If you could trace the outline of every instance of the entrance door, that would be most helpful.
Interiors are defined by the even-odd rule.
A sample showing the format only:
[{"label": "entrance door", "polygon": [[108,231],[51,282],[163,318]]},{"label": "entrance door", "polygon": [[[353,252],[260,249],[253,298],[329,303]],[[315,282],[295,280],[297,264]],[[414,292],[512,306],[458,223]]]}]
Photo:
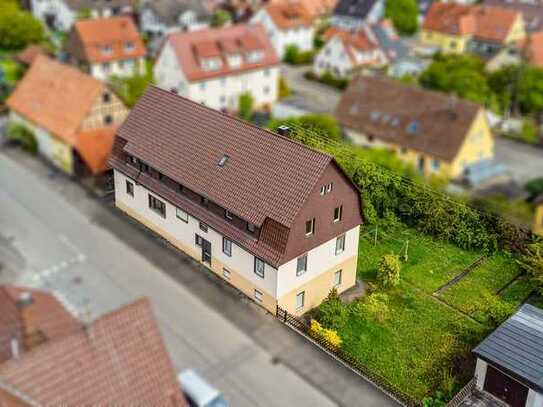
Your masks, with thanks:
[{"label": "entrance door", "polygon": [[210,265],[211,265],[211,253],[212,255],[211,248],[211,244],[208,240],[202,239],[202,262],[206,263]]},{"label": "entrance door", "polygon": [[528,393],[528,388],[519,382],[515,380],[489,365],[488,364],[485,381],[484,389],[491,394],[507,403],[508,404],[513,407],[525,407]]}]

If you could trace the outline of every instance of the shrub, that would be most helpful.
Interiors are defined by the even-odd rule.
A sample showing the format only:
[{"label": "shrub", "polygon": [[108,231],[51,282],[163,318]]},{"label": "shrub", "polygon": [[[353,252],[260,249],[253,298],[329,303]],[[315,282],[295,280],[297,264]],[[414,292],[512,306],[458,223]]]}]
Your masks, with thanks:
[{"label": "shrub", "polygon": [[251,119],[253,112],[253,106],[254,100],[252,96],[249,92],[245,92],[247,93],[242,93],[239,97],[238,108],[238,112],[239,116],[245,120],[249,121]]},{"label": "shrub", "polygon": [[543,194],[543,178],[537,178],[530,181],[525,185],[525,189],[530,195],[530,199],[534,199],[541,194]]},{"label": "shrub", "polygon": [[389,299],[387,295],[382,293],[373,293],[365,298],[359,310],[366,314],[363,316],[369,317],[377,322],[382,324],[388,320],[390,314],[388,304]]},{"label": "shrub", "polygon": [[213,12],[211,19],[210,25],[213,27],[221,27],[230,22],[231,20],[231,15],[226,11],[222,9],[218,9]]},{"label": "shrub", "polygon": [[398,285],[400,281],[400,272],[401,268],[399,256],[398,255],[388,254],[390,255],[385,255],[380,259],[377,272],[377,282],[381,288],[386,288],[393,287]]},{"label": "shrub", "polygon": [[502,300],[495,295],[488,293],[484,293],[482,298],[483,302],[483,306],[486,313],[488,317],[490,322],[496,325],[503,323],[510,315],[512,315],[515,309],[514,305],[511,304]]},{"label": "shrub", "polygon": [[521,266],[529,275],[534,285],[534,288],[537,289],[540,294],[543,295],[543,242],[539,242],[537,243],[533,243],[529,245],[519,261],[518,261]]},{"label": "shrub", "polygon": [[293,65],[303,65],[312,63],[315,53],[313,50],[305,51],[300,51],[297,45],[291,44],[286,47],[284,56],[283,58],[284,62]]},{"label": "shrub", "polygon": [[278,95],[279,99],[282,99],[286,97],[290,96],[291,92],[287,82],[284,77],[281,76],[279,79],[278,88]]},{"label": "shrub", "polygon": [[342,341],[337,332],[334,330],[323,328],[319,322],[313,319],[312,318],[310,326],[310,334],[315,338],[325,340],[329,344],[337,348],[341,347]]},{"label": "shrub", "polygon": [[523,123],[520,134],[519,135],[519,139],[524,142],[530,144],[538,144],[540,140],[539,141],[539,136],[537,128],[533,121],[529,119],[525,119]]},{"label": "shrub", "polygon": [[33,154],[37,153],[38,149],[37,141],[33,132],[23,125],[18,123],[9,123],[7,131],[7,135],[9,139],[14,141],[21,145],[23,149]]},{"label": "shrub", "polygon": [[447,400],[446,399],[443,393],[439,392],[437,392],[434,396],[430,397],[426,397],[422,400],[423,402],[423,407],[445,407],[447,404],[445,400]]},{"label": "shrub", "polygon": [[326,299],[321,303],[316,314],[318,319],[322,325],[329,329],[338,330],[346,324],[348,316],[348,310],[342,303],[336,289],[333,288]]}]

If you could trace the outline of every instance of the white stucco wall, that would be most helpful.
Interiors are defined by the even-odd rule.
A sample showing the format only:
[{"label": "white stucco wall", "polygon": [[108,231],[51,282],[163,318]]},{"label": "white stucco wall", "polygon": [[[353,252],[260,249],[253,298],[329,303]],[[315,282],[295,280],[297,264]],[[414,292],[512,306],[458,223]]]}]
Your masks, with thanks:
[{"label": "white stucco wall", "polygon": [[526,405],[526,407],[543,407],[543,394],[533,391],[535,390],[530,389],[528,395]]},{"label": "white stucco wall", "polygon": [[476,367],[475,372],[477,379],[476,386],[479,390],[483,390],[486,374],[488,363],[478,358],[476,363]]},{"label": "white stucco wall", "polygon": [[254,99],[255,106],[272,105],[278,97],[279,66],[248,71],[222,77],[217,77],[197,82],[188,82],[181,68],[172,46],[167,42],[162,49],[154,68],[154,75],[157,85],[167,90],[176,89],[179,94],[197,102],[216,109],[226,108],[234,110],[238,108],[239,94],[250,91]]},{"label": "white stucco wall", "polygon": [[296,274],[297,262],[297,258],[293,259],[279,267],[278,271],[277,292],[280,297],[305,284],[354,256],[358,255],[358,248],[360,228],[361,227],[357,226],[345,233],[345,249],[341,254],[335,255],[336,241],[336,237],[313,249],[307,253],[307,271],[298,277]]},{"label": "white stucco wall", "polygon": [[147,7],[146,9],[142,10],[140,18],[140,28],[142,32],[163,36],[167,34],[182,31],[193,31],[210,27],[207,21],[198,21],[194,13],[190,10],[186,12],[178,17],[178,24],[171,26],[165,25],[153,11]]},{"label": "white stucco wall", "polygon": [[319,52],[315,58],[313,65],[313,71],[316,75],[321,76],[327,71],[329,71],[339,77],[347,77],[353,68],[353,65],[346,51],[342,41],[336,37],[332,37]]},{"label": "white stucco wall", "polygon": [[[212,257],[217,258],[227,268],[238,273],[255,285],[259,289],[273,297],[277,295],[277,270],[266,263],[264,279],[254,273],[254,256],[233,242],[232,247],[232,254],[230,258],[222,252],[222,235],[209,227],[207,233],[202,231],[199,227],[199,220],[189,215],[188,224],[176,217],[176,207],[161,197],[151,192],[156,197],[166,204],[166,218],[162,217],[148,207],[148,197],[149,191],[141,185],[137,185],[134,181],[115,170],[114,174],[115,186],[115,199],[136,212],[143,218],[170,234],[183,244],[193,248],[196,252],[201,250],[195,243],[195,233],[210,242],[212,247]],[[126,193],[126,180],[134,182],[134,197]]]},{"label": "white stucco wall", "polygon": [[47,14],[55,16],[55,28],[61,31],[69,31],[71,28],[76,18],[76,13],[69,8],[63,0],[32,0],[31,2],[32,12],[34,16],[45,24]]},{"label": "white stucco wall", "polygon": [[141,75],[145,74],[145,61],[143,57],[135,58],[123,60],[112,61],[106,64],[102,63],[90,65],[90,75],[98,79],[104,80],[112,76],[126,77],[130,77],[137,73]]},{"label": "white stucco wall", "polygon": [[281,30],[277,27],[264,9],[260,9],[251,19],[250,23],[255,25],[259,23],[263,25],[279,57],[283,58],[287,46],[292,44],[297,45],[301,51],[308,51],[313,49],[313,42],[315,31],[313,27],[300,28],[285,30]]}]

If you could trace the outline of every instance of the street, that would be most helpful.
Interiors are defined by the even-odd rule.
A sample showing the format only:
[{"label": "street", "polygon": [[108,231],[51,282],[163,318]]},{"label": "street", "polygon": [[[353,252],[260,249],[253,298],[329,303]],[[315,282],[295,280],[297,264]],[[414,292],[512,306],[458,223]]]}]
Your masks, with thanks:
[{"label": "street", "polygon": [[[495,144],[495,156],[498,162],[505,164],[514,180],[522,186],[529,180],[539,177],[543,177],[543,149],[532,146],[500,137],[496,137]],[[286,64],[281,64],[282,73],[291,89],[295,92],[303,96],[309,105],[315,104],[315,111],[324,110],[333,115],[339,102],[341,95],[340,91],[329,86],[305,79],[303,75],[306,71],[310,69],[310,66],[293,66]]]},{"label": "street", "polygon": [[199,265],[117,211],[111,203],[100,202],[89,196],[81,186],[61,175],[51,176],[51,169],[40,160],[14,150],[0,151],[0,259],[4,264],[0,271],[0,283],[13,283],[51,290],[83,321],[88,321],[143,296],[150,298],[160,328],[176,369],[194,368],[225,393],[233,406],[393,406],[398,405],[370,384],[348,370],[229,287]]}]

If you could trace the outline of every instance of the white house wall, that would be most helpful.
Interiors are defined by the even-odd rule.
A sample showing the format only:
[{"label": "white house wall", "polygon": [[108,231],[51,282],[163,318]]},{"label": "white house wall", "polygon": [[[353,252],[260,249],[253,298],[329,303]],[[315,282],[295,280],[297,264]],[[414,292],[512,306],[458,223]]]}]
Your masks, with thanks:
[{"label": "white house wall", "polygon": [[145,61],[143,57],[135,58],[118,61],[112,61],[106,64],[102,63],[90,65],[90,75],[101,80],[105,80],[112,76],[126,77],[130,77],[137,73],[137,74],[141,75],[145,74]]},{"label": "white house wall", "polygon": [[358,254],[358,249],[360,226],[357,226],[345,233],[345,247],[343,252],[338,255],[335,254],[336,244],[336,237],[313,249],[307,253],[307,271],[299,276],[296,275],[297,263],[297,258],[293,259],[279,267],[278,271],[277,292],[279,297],[286,295],[294,289],[305,285],[338,265],[343,263]]},{"label": "white house wall", "polygon": [[334,37],[329,41],[328,41],[318,54],[315,59],[313,66],[313,70],[316,75],[321,76],[327,71],[329,71],[335,75],[341,77],[347,76],[353,68],[353,65],[346,51],[342,41],[338,37]]},{"label": "white house wall", "polygon": [[528,395],[526,405],[526,407],[543,407],[543,394],[534,391],[534,390],[530,389]]},{"label": "white house wall", "polygon": [[73,24],[76,18],[76,13],[69,8],[63,0],[32,0],[31,4],[33,16],[45,23],[46,19],[46,15],[54,15],[56,28],[62,31],[69,31]]},{"label": "white house wall", "polygon": [[[277,270],[266,263],[264,279],[254,273],[254,256],[233,242],[232,247],[232,257],[225,255],[222,251],[222,235],[209,227],[207,233],[202,231],[199,227],[199,220],[189,214],[188,224],[176,217],[176,207],[166,200],[143,187],[120,172],[115,170],[114,174],[115,186],[115,198],[117,205],[125,206],[137,214],[140,218],[152,224],[164,232],[172,236],[180,243],[196,252],[200,252],[201,248],[195,245],[195,233],[210,242],[212,247],[212,257],[218,259],[228,270],[240,274],[259,289],[272,297],[276,297],[277,277]],[[149,193],[164,202],[166,206],[166,217],[162,217],[148,207],[148,197]],[[126,180],[134,183],[134,197],[126,193]]]},{"label": "white house wall", "polygon": [[189,91],[184,73],[181,71],[177,57],[172,46],[169,42],[166,42],[163,47],[157,59],[154,69],[154,77],[157,83],[157,85],[165,89],[170,90],[173,88],[177,89],[180,94],[186,97],[190,97]]}]

